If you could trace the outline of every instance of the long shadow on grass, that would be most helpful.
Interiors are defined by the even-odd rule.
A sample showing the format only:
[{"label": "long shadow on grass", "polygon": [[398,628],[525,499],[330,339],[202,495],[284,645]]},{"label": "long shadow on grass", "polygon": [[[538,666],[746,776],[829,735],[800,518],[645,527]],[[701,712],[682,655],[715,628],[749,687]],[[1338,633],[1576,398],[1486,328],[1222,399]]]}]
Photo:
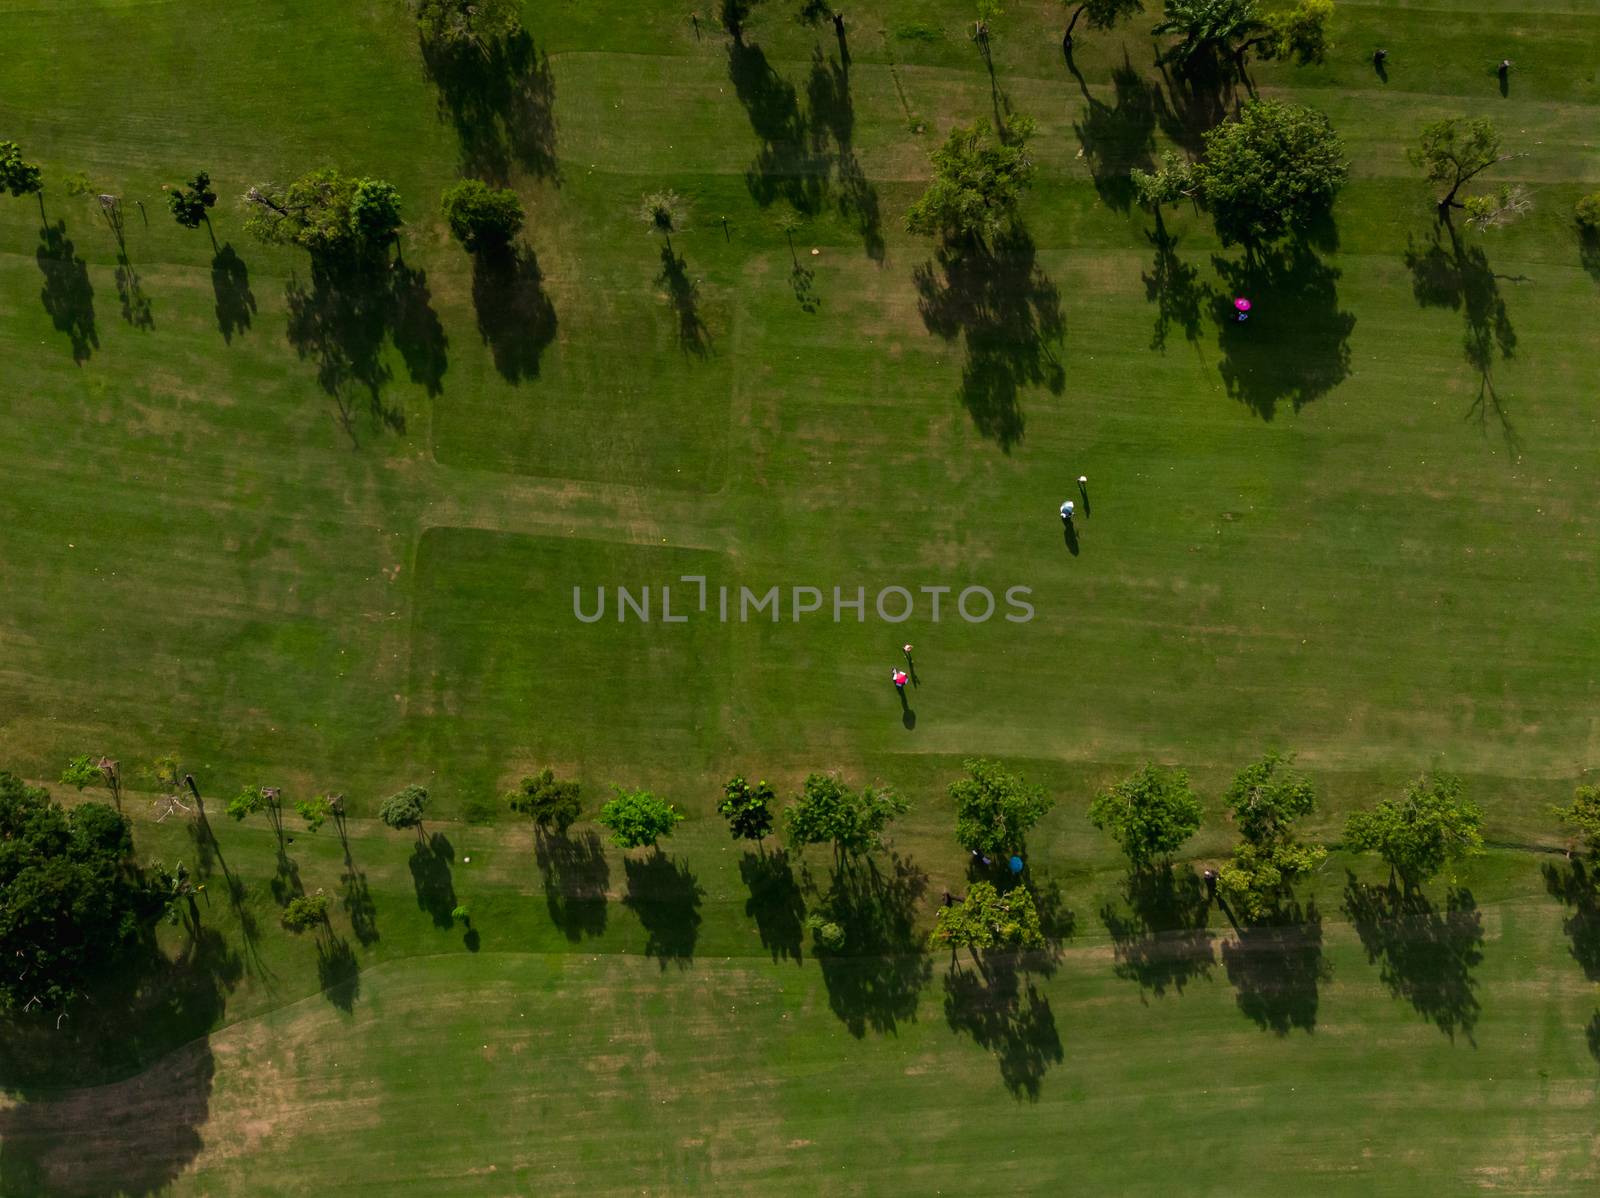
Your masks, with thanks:
[{"label": "long shadow on grass", "polygon": [[0,1020],[0,1083],[23,1101],[0,1112],[0,1193],[8,1195],[153,1195],[165,1192],[202,1148],[201,1130],[208,1120],[214,1061],[206,1034],[221,1018],[227,994],[243,975],[240,957],[215,930],[198,929],[177,959],[168,959],[148,942],[143,960],[123,964],[57,1027],[55,1012]]},{"label": "long shadow on grass", "polygon": [[1351,874],[1345,890],[1344,909],[1356,929],[1370,962],[1378,964],[1381,978],[1393,996],[1406,999],[1416,1011],[1453,1040],[1459,1031],[1471,1044],[1479,1010],[1472,970],[1482,961],[1483,925],[1471,892],[1463,888],[1453,888],[1447,893],[1445,909],[1441,912],[1423,893],[1394,884],[1376,886],[1360,883]]},{"label": "long shadow on grass", "polygon": [[230,343],[235,333],[242,333],[250,327],[256,310],[256,301],[249,284],[249,274],[247,266],[230,244],[225,244],[215,253],[211,266],[211,272],[217,325],[226,342]]},{"label": "long shadow on grass", "polygon": [[675,252],[669,242],[660,249],[661,269],[657,282],[665,289],[669,303],[677,319],[677,335],[679,346],[685,352],[702,358],[709,353],[711,344],[709,331],[699,312],[699,287],[688,273],[686,260]]},{"label": "long shadow on grass", "polygon": [[1561,901],[1569,913],[1562,926],[1570,941],[1570,953],[1589,981],[1600,982],[1600,872],[1592,861],[1576,858],[1561,866],[1546,864],[1542,870],[1548,893]]},{"label": "long shadow on grass", "polygon": [[75,362],[83,363],[99,345],[93,301],[94,293],[84,259],[77,255],[74,243],[68,238],[64,220],[40,228],[40,242],[35,254],[37,264],[45,280],[40,299],[56,330],[68,337]]},{"label": "long shadow on grass", "polygon": [[966,353],[960,394],[977,429],[1007,451],[1022,438],[1025,424],[1018,393],[1024,385],[1042,385],[1056,395],[1064,389],[1065,371],[1053,350],[1065,331],[1058,290],[1036,263],[1035,244],[1020,228],[990,247],[982,244],[940,247],[935,260],[915,267],[913,280],[919,295],[919,311],[928,330],[948,342],[963,337]]},{"label": "long shadow on grass", "polygon": [[452,878],[453,845],[441,832],[418,838],[409,861],[418,907],[427,912],[436,928],[447,929],[454,927],[454,910],[458,904]]},{"label": "long shadow on grass", "polygon": [[754,162],[746,173],[746,182],[753,198],[764,207],[778,199],[786,200],[798,211],[812,215],[819,211],[826,195],[829,161],[815,141],[795,87],[774,70],[760,47],[744,40],[741,32],[728,42],[729,74],[738,98],[761,145]]},{"label": "long shadow on grass", "polygon": [[1214,964],[1213,935],[1208,928],[1209,901],[1200,879],[1189,866],[1174,866],[1169,863],[1129,872],[1120,903],[1106,903],[1099,913],[1113,940],[1116,976],[1136,982],[1141,988],[1161,998],[1169,989],[1181,994],[1187,983],[1197,977],[1208,977]]},{"label": "long shadow on grass", "polygon": [[745,853],[740,862],[740,876],[750,892],[744,910],[756,923],[763,946],[768,949],[775,963],[790,957],[798,964],[802,958],[802,943],[806,910],[803,893],[787,852],[781,849],[771,853],[765,851]]},{"label": "long shadow on grass", "polygon": [[461,148],[463,174],[505,183],[514,167],[560,184],[560,170],[556,152],[555,83],[548,56],[540,53],[524,31],[512,37],[454,46],[422,44],[425,72],[438,89],[440,117],[454,126]]},{"label": "long shadow on grass", "polygon": [[1579,236],[1579,259],[1582,266],[1596,281],[1600,283],[1600,230],[1592,229],[1583,229]]},{"label": "long shadow on grass", "polygon": [[1237,1007],[1260,1027],[1282,1036],[1297,1028],[1309,1032],[1315,1027],[1319,1002],[1319,986],[1332,972],[1323,958],[1321,916],[1313,901],[1303,905],[1291,899],[1284,902],[1268,919],[1242,927],[1232,920],[1235,936],[1222,942],[1222,959],[1230,983],[1235,987]]},{"label": "long shadow on grass", "polygon": [[575,834],[550,834],[538,830],[535,843],[536,859],[541,872],[548,911],[553,922],[574,944],[586,936],[602,936],[607,925],[610,872],[600,838],[592,831]]},{"label": "long shadow on grass", "polygon": [[340,892],[341,902],[359,943],[365,948],[380,939],[376,924],[376,908],[365,873],[355,865],[350,848],[346,818],[342,806],[332,814],[343,855],[343,867]]},{"label": "long shadow on grass", "polygon": [[628,886],[624,904],[632,910],[646,931],[645,955],[656,958],[663,970],[671,963],[685,968],[692,960],[701,921],[699,910],[704,891],[686,864],[669,857],[658,849],[643,859],[627,858],[624,863]]},{"label": "long shadow on grass", "polygon": [[475,254],[473,268],[473,298],[482,342],[489,346],[497,371],[511,383],[538,377],[542,355],[555,336],[557,321],[555,310],[543,288],[543,277],[535,253],[523,243],[505,247],[486,247]]},{"label": "long shadow on grass", "polygon": [[915,1020],[920,997],[933,972],[922,938],[914,927],[916,905],[926,888],[926,876],[906,859],[891,853],[886,871],[870,857],[846,857],[833,873],[828,890],[817,905],[820,912],[844,931],[843,947],[837,951],[815,950],[828,989],[830,1007],[854,1036],[863,1037],[867,1031],[894,1033],[901,1022]]},{"label": "long shadow on grass", "polygon": [[1019,954],[974,953],[974,968],[969,970],[953,962],[944,979],[944,1012],[951,1030],[971,1036],[978,1045],[996,1054],[1004,1084],[1014,1096],[1037,1101],[1044,1075],[1065,1056],[1050,1004],[1029,975],[1030,971],[1049,972],[1048,958],[1035,959]]},{"label": "long shadow on grass", "polygon": [[1198,343],[1204,310],[1212,303],[1213,294],[1209,286],[1200,282],[1198,269],[1177,255],[1178,237],[1169,231],[1158,208],[1155,213],[1155,230],[1145,233],[1155,252],[1150,272],[1142,275],[1147,301],[1157,306],[1151,341],[1151,349],[1165,350],[1170,329],[1177,327],[1190,344]]},{"label": "long shadow on grass", "polygon": [[1443,307],[1461,312],[1464,323],[1463,350],[1466,360],[1478,376],[1478,392],[1466,416],[1487,432],[1491,415],[1510,451],[1520,452],[1521,443],[1507,409],[1494,384],[1493,369],[1496,360],[1508,360],[1514,356],[1517,338],[1498,286],[1498,281],[1481,246],[1465,246],[1450,220],[1436,223],[1430,241],[1421,244],[1411,239],[1403,259],[1413,276],[1413,294],[1423,307]]},{"label": "long shadow on grass", "polygon": [[324,995],[333,1006],[344,1013],[350,1013],[359,994],[360,980],[360,966],[347,939],[334,934],[326,928],[317,943],[318,972],[319,984]]},{"label": "long shadow on grass", "polygon": [[[1348,376],[1350,365],[1349,339],[1356,322],[1353,314],[1340,309],[1336,286],[1341,272],[1325,263],[1307,243],[1295,241],[1237,259],[1212,258],[1224,290],[1213,301],[1223,359],[1219,369],[1229,393],[1266,421],[1272,419],[1280,403],[1288,402],[1295,411],[1330,391]],[[1239,321],[1231,300],[1239,295],[1249,298],[1254,306],[1247,321]]]},{"label": "long shadow on grass", "polygon": [[1080,88],[1086,105],[1081,120],[1073,125],[1096,188],[1103,201],[1119,211],[1127,211],[1135,197],[1130,173],[1133,169],[1151,170],[1154,165],[1153,151],[1158,90],[1144,80],[1125,55],[1123,64],[1112,71],[1113,103],[1109,106],[1094,96],[1070,57],[1066,61]]},{"label": "long shadow on grass", "polygon": [[1203,51],[1181,64],[1158,64],[1164,89],[1157,88],[1153,98],[1157,123],[1165,136],[1188,151],[1190,158],[1199,157],[1204,149],[1204,136],[1224,120],[1237,103],[1237,82],[1230,63],[1214,53]]}]

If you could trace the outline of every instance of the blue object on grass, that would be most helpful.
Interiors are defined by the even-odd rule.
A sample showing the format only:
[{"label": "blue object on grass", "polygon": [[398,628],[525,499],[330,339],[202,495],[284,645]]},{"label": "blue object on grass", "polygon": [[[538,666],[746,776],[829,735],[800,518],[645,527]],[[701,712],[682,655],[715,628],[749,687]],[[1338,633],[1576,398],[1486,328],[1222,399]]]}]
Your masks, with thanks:
[{"label": "blue object on grass", "polygon": [[1013,874],[1021,874],[1023,867],[1023,862],[1020,856],[1013,855],[1010,859],[1009,864],[1010,869]]}]

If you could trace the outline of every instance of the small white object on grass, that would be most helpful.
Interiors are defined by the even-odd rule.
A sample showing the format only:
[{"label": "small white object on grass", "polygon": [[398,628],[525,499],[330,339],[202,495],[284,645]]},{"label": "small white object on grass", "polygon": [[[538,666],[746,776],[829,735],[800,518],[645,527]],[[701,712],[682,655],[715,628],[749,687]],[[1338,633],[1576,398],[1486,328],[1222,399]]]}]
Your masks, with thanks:
[{"label": "small white object on grass", "polygon": [[820,249],[815,247],[811,249],[811,253],[813,256],[820,255]]},{"label": "small white object on grass", "polygon": [[1081,475],[1077,478],[1080,485],[1086,485],[1087,481],[1087,475]]},{"label": "small white object on grass", "polygon": [[463,863],[469,863],[471,859],[470,856],[463,856]]}]

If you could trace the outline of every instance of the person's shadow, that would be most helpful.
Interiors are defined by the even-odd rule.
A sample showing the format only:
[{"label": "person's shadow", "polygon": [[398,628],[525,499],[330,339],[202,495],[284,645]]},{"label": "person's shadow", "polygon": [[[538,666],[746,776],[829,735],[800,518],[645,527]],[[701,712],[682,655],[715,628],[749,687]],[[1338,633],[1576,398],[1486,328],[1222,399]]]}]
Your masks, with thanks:
[{"label": "person's shadow", "polygon": [[1373,59],[1373,65],[1375,73],[1381,82],[1388,83],[1388,74],[1386,64],[1386,59],[1375,55]]},{"label": "person's shadow", "polygon": [[902,710],[902,724],[908,730],[914,729],[916,722],[916,715],[914,710],[910,708],[904,687],[896,687]]},{"label": "person's shadow", "polygon": [[1500,94],[1502,98],[1508,98],[1509,94],[1509,68],[1503,65],[1497,68],[1498,84]]},{"label": "person's shadow", "polygon": [[1073,520],[1068,519],[1063,521],[1064,542],[1069,552],[1074,556],[1078,556],[1080,552],[1079,540]]},{"label": "person's shadow", "polygon": [[1085,517],[1091,516],[1092,512],[1089,495],[1086,484],[1079,482],[1079,489],[1081,501]]}]

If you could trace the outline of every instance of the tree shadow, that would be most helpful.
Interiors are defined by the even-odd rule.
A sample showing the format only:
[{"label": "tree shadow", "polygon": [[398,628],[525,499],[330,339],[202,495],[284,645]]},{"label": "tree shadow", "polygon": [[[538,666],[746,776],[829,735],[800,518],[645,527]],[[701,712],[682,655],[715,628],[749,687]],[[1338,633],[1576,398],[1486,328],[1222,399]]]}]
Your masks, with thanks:
[{"label": "tree shadow", "polygon": [[326,931],[319,937],[317,945],[319,983],[323,994],[334,1007],[347,1014],[352,1011],[360,989],[360,967],[348,940]]},{"label": "tree shadow", "polygon": [[390,335],[405,364],[411,381],[422,384],[430,397],[442,393],[442,378],[448,367],[448,340],[439,317],[433,309],[425,271],[397,260],[391,267],[391,292]]},{"label": "tree shadow", "polygon": [[201,1151],[215,1066],[207,1034],[221,1018],[228,994],[244,973],[240,957],[214,929],[198,929],[175,960],[165,957],[149,939],[144,964],[118,970],[57,1028],[54,1013],[35,1018],[13,1016],[0,1022],[0,1082],[22,1103],[0,1111],[0,1194],[152,1196],[166,1191]]},{"label": "tree shadow", "polygon": [[124,248],[120,248],[117,258],[117,264],[114,276],[121,316],[132,327],[146,331],[152,330],[154,326],[152,303],[143,290],[142,281]]},{"label": "tree shadow", "polygon": [[442,833],[435,833],[416,842],[409,861],[418,907],[428,913],[436,928],[447,929],[454,927],[454,910],[458,904],[452,878],[453,845]]},{"label": "tree shadow", "polygon": [[935,261],[919,265],[913,272],[921,316],[928,330],[948,342],[963,336],[966,350],[961,395],[976,428],[1008,452],[1023,436],[1025,423],[1017,395],[1023,385],[1042,385],[1055,395],[1063,391],[1066,372],[1051,347],[1062,338],[1064,327],[1058,289],[1037,265],[1033,240],[1020,228],[990,248],[981,244],[939,248]]},{"label": "tree shadow", "polygon": [[1404,260],[1413,277],[1413,294],[1422,307],[1443,307],[1461,312],[1464,324],[1463,349],[1466,360],[1479,377],[1479,390],[1467,414],[1486,434],[1492,414],[1509,450],[1520,453],[1521,441],[1494,385],[1493,368],[1496,358],[1507,361],[1514,356],[1517,338],[1498,288],[1498,279],[1480,245],[1465,246],[1449,219],[1436,224],[1431,241],[1420,248],[1414,240],[1409,241]]},{"label": "tree shadow", "polygon": [[572,943],[586,936],[599,936],[605,932],[608,915],[609,868],[600,838],[592,830],[580,834],[550,835],[541,831],[536,834],[535,850],[550,918]]},{"label": "tree shadow", "polygon": [[802,945],[806,907],[803,894],[786,851],[745,853],[740,862],[740,876],[750,893],[744,911],[756,923],[763,946],[768,949],[775,963],[791,957],[798,965],[802,959]]},{"label": "tree shadow", "polygon": [[668,857],[658,848],[645,859],[626,858],[624,863],[628,886],[624,904],[633,910],[647,934],[645,954],[657,959],[663,971],[670,962],[684,968],[692,961],[701,918],[699,909],[704,891],[686,864]]},{"label": "tree shadow", "polygon": [[473,298],[480,337],[489,348],[497,371],[511,383],[538,377],[542,355],[555,336],[557,321],[555,311],[543,288],[543,277],[534,251],[522,243],[500,249],[485,248],[473,257]]},{"label": "tree shadow", "polygon": [[1191,344],[1199,341],[1203,311],[1212,297],[1211,288],[1200,282],[1198,269],[1182,260],[1176,252],[1179,238],[1168,230],[1158,208],[1155,215],[1155,229],[1145,235],[1156,250],[1151,271],[1142,275],[1147,301],[1156,305],[1156,315],[1151,340],[1151,349],[1165,350],[1169,330],[1176,326]]},{"label": "tree shadow", "polygon": [[[881,227],[881,210],[877,192],[866,176],[853,149],[854,112],[849,79],[849,59],[841,44],[840,58],[825,57],[820,47],[815,47],[807,91],[813,145],[819,154],[827,151],[827,140],[830,136],[834,144],[833,167],[837,177],[836,205],[839,213],[857,230],[869,259],[880,263],[886,253]],[[827,182],[827,166],[823,165],[823,182]]]},{"label": "tree shadow", "polygon": [[211,273],[218,329],[229,344],[236,332],[241,333],[249,328],[256,310],[256,301],[249,285],[248,267],[230,244],[225,244],[215,253],[211,266]]},{"label": "tree shadow", "polygon": [[1542,870],[1548,892],[1570,910],[1563,923],[1563,929],[1571,943],[1569,951],[1590,981],[1600,982],[1600,873],[1593,864],[1574,857],[1564,869],[1552,864],[1545,864]]},{"label": "tree shadow", "polygon": [[270,888],[274,900],[281,908],[294,898],[304,894],[304,887],[300,877],[298,864],[288,855],[280,843],[276,853],[274,874],[270,882]]},{"label": "tree shadow", "polygon": [[1309,1032],[1314,1029],[1319,1001],[1319,984],[1329,976],[1330,968],[1323,959],[1321,917],[1313,901],[1303,906],[1291,899],[1283,904],[1270,920],[1243,927],[1234,923],[1234,937],[1223,941],[1221,954],[1230,984],[1235,987],[1237,1007],[1263,1029],[1282,1036],[1297,1028]]},{"label": "tree shadow", "polygon": [[1141,989],[1162,997],[1170,988],[1181,995],[1187,983],[1197,977],[1208,977],[1215,962],[1212,945],[1213,935],[1208,928],[1209,901],[1201,880],[1189,866],[1175,867],[1169,864],[1129,872],[1120,903],[1106,903],[1099,914],[1113,940],[1116,976],[1137,982]]},{"label": "tree shadow", "polygon": [[1237,80],[1228,61],[1215,53],[1203,51],[1181,66],[1170,68],[1165,64],[1157,63],[1165,87],[1154,89],[1153,101],[1156,121],[1165,136],[1188,152],[1190,157],[1199,157],[1204,147],[1205,135],[1224,121],[1237,103]]},{"label": "tree shadow", "polygon": [[248,892],[244,882],[230,871],[202,805],[188,828],[196,850],[196,878],[202,881],[211,877],[214,867],[222,871],[224,892],[239,928],[244,950],[244,965],[258,976],[270,977],[271,973],[259,952],[259,927],[253,913],[246,904]]},{"label": "tree shadow", "polygon": [[921,994],[931,977],[932,969],[922,938],[914,927],[916,905],[926,888],[926,876],[907,860],[892,853],[887,873],[870,858],[847,857],[832,875],[829,889],[817,907],[845,932],[842,950],[813,949],[822,970],[831,1008],[853,1036],[860,1038],[868,1031],[894,1033],[901,1022],[915,1020]]},{"label": "tree shadow", "polygon": [[93,289],[84,259],[76,254],[74,242],[67,238],[65,220],[43,225],[40,230],[40,242],[35,254],[37,264],[45,279],[40,299],[56,330],[68,337],[75,362],[83,363],[99,345],[93,302]]},{"label": "tree shadow", "polygon": [[1582,266],[1596,281],[1600,283],[1600,230],[1592,229],[1582,229],[1579,235],[1579,259]]},{"label": "tree shadow", "polygon": [[1471,1044],[1479,1010],[1471,970],[1482,961],[1483,924],[1471,892],[1463,888],[1451,888],[1446,897],[1446,909],[1441,913],[1421,891],[1404,889],[1392,882],[1384,886],[1366,885],[1348,876],[1343,907],[1357,931],[1370,962],[1379,964],[1380,976],[1393,996],[1406,999],[1418,1013],[1454,1040],[1458,1030]]},{"label": "tree shadow", "polygon": [[764,207],[781,198],[804,214],[818,213],[826,196],[830,163],[802,110],[796,88],[773,69],[761,48],[737,35],[728,42],[729,76],[755,135],[761,143],[755,159],[746,172],[746,183],[752,197]]},{"label": "tree shadow", "polygon": [[1145,82],[1125,54],[1123,64],[1112,71],[1113,102],[1110,106],[1095,98],[1069,56],[1067,61],[1087,104],[1081,120],[1073,125],[1100,199],[1116,210],[1127,211],[1135,198],[1130,173],[1133,169],[1151,170],[1154,166],[1154,138],[1158,89]]},{"label": "tree shadow", "polygon": [[1029,958],[1015,954],[979,953],[972,971],[953,964],[944,977],[944,1013],[951,1030],[971,1036],[978,1045],[995,1054],[1006,1089],[1015,1097],[1037,1102],[1044,1075],[1065,1056],[1050,1003],[1027,974]]},{"label": "tree shadow", "polygon": [[1586,1026],[1586,1041],[1590,1056],[1600,1064],[1600,1010],[1596,1010]]},{"label": "tree shadow", "polygon": [[514,166],[538,178],[560,182],[560,168],[556,153],[555,86],[548,55],[541,54],[524,31],[511,38],[495,40],[472,47],[451,48],[422,44],[422,55],[426,74],[439,90],[439,115],[454,127],[461,149],[463,174],[505,184]]},{"label": "tree shadow", "polygon": [[[1348,376],[1350,368],[1349,340],[1357,318],[1340,308],[1336,287],[1341,272],[1321,260],[1309,246],[1300,241],[1277,246],[1235,260],[1212,257],[1224,290],[1213,299],[1222,359],[1219,370],[1229,393],[1266,421],[1272,419],[1280,402],[1289,402],[1295,411],[1330,391]],[[1249,298],[1253,305],[1248,321],[1239,321],[1231,300],[1239,295]]]},{"label": "tree shadow", "polygon": [[697,283],[688,275],[686,260],[675,253],[670,243],[664,243],[660,252],[662,268],[656,282],[665,288],[668,301],[677,319],[677,336],[680,348],[685,352],[702,358],[710,351],[710,332],[699,314],[699,293]]}]

